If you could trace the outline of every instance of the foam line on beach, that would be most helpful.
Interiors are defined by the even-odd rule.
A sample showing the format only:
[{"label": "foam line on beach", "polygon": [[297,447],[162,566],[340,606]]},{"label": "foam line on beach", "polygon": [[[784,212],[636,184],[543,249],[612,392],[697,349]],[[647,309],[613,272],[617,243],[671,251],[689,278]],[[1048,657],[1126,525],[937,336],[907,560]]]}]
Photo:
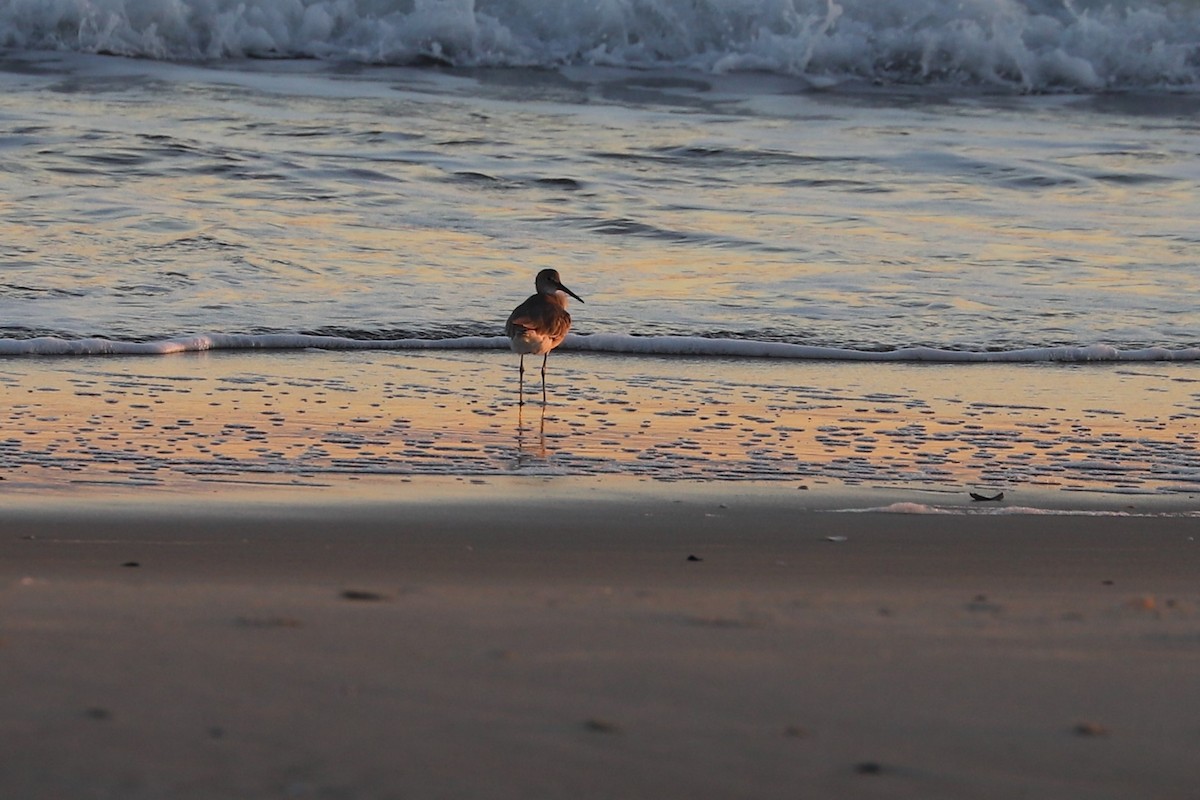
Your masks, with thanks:
[{"label": "foam line on beach", "polygon": [[782,358],[809,360],[905,362],[985,363],[1127,361],[1200,361],[1200,348],[1173,349],[1158,347],[1124,350],[1102,344],[1074,347],[1039,347],[992,351],[951,350],[928,347],[906,347],[879,351],[738,339],[717,339],[693,336],[663,336],[643,337],[609,334],[598,334],[589,336],[570,336],[563,346],[569,349],[654,355],[671,355]]},{"label": "foam line on beach", "polygon": [[0,339],[0,355],[53,355],[76,356],[117,355],[167,355],[179,353],[221,350],[414,350],[437,349],[470,350],[508,348],[508,340],[503,337],[468,336],[443,339],[356,339],[344,337],[290,333],[268,334],[237,334],[209,333],[146,341],[126,341],[103,338],[89,338],[71,339],[49,336],[20,339]]},{"label": "foam line on beach", "polygon": [[900,501],[884,506],[861,508],[849,508],[833,509],[828,513],[877,513],[907,515],[1009,516],[1026,515],[1079,516],[1108,517],[1176,517],[1189,518],[1200,517],[1200,512],[1188,511],[1174,511],[1154,512],[1069,508],[1057,509],[1029,506],[972,507],[962,506],[945,506],[908,501]]},{"label": "foam line on beach", "polygon": [[[632,355],[747,358],[872,362],[994,363],[1200,361],[1200,347],[1174,349],[1165,347],[1122,349],[1108,345],[1037,347],[995,351],[953,350],[928,347],[906,347],[878,351],[753,340],[691,336],[636,336],[624,334],[569,335],[562,349]],[[148,341],[126,341],[103,338],[65,338],[45,336],[22,339],[0,339],[0,356],[54,356],[156,355],[223,350],[478,350],[507,349],[508,339],[500,336],[471,336],[444,338],[363,339],[294,333],[252,334],[208,333]]]}]

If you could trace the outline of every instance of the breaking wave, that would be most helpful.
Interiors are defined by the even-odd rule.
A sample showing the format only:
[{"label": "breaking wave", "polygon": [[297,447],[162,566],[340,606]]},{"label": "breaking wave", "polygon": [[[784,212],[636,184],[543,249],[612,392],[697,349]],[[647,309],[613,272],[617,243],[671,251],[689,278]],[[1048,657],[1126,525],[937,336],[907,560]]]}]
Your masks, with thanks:
[{"label": "breaking wave", "polygon": [[1139,0],[832,0],[537,0],[54,0],[9,0],[0,6],[0,48],[67,50],[170,60],[216,60],[246,58],[312,58],[373,64],[556,68],[567,65],[692,69],[706,72],[757,71],[804,77],[824,88],[845,80],[896,83],[997,86],[1024,91],[1089,91],[1168,88],[1193,91],[1200,88],[1200,8],[1195,3]]}]

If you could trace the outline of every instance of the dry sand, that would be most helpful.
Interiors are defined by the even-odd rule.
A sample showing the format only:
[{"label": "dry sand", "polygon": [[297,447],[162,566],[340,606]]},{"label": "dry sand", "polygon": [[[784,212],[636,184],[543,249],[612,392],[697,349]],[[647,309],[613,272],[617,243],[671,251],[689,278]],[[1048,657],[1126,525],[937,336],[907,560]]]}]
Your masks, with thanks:
[{"label": "dry sand", "polygon": [[535,480],[435,494],[416,482],[395,499],[283,493],[216,502],[202,498],[6,503],[0,519],[0,798],[857,798],[1194,798],[1200,796],[1200,527],[1195,517],[918,515],[819,511],[794,488],[749,496],[730,486],[550,497],[567,483]]}]

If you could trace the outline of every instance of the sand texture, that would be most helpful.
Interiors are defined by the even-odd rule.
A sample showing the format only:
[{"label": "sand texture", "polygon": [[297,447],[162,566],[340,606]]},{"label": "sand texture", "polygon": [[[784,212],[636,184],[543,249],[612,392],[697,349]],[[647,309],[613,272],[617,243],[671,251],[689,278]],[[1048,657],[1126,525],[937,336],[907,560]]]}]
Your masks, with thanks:
[{"label": "sand texture", "polygon": [[519,503],[496,496],[403,503],[184,503],[12,508],[0,512],[0,796],[13,798],[815,798],[1196,798],[1200,745],[1200,549],[1194,517],[918,515],[820,512],[720,495],[674,499],[664,496],[545,499]]}]

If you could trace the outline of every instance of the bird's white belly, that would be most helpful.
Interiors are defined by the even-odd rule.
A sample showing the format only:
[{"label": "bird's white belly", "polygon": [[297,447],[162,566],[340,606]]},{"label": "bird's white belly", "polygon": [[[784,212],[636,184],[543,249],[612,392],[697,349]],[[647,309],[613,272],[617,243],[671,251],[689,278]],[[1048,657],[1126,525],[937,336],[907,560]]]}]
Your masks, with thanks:
[{"label": "bird's white belly", "polygon": [[511,337],[510,344],[512,351],[517,353],[538,355],[547,353],[556,347],[562,339],[554,339],[544,334],[534,331],[526,330]]}]

